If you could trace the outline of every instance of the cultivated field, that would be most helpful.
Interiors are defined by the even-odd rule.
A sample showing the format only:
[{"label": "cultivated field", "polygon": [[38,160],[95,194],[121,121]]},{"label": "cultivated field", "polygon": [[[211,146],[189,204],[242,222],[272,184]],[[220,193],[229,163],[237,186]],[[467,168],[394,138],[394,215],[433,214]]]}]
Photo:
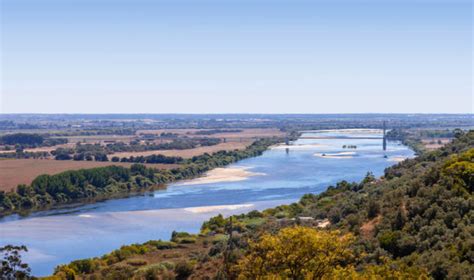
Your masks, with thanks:
[{"label": "cultivated field", "polygon": [[147,156],[157,154],[168,156],[177,156],[185,158],[189,158],[206,153],[212,154],[212,153],[223,150],[233,150],[237,149],[241,150],[252,144],[253,140],[251,139],[242,139],[242,141],[236,142],[231,142],[221,143],[216,145],[210,146],[205,146],[191,149],[179,150],[159,150],[139,152],[122,152],[116,153],[109,155],[109,159],[115,156],[122,158],[122,157],[139,156]]},{"label": "cultivated field", "polygon": [[[64,171],[115,165],[128,167],[134,163],[97,162],[93,161],[64,161],[52,160],[30,159],[10,159],[6,160],[0,160],[0,190],[8,191],[15,188],[19,184],[30,184],[34,178],[42,174],[56,174]],[[177,167],[177,165],[171,164],[147,164],[147,166],[157,168],[172,168]]]},{"label": "cultivated field", "polygon": [[425,138],[427,139],[422,139],[422,143],[427,150],[434,150],[440,148],[451,141],[453,139],[447,138]]}]

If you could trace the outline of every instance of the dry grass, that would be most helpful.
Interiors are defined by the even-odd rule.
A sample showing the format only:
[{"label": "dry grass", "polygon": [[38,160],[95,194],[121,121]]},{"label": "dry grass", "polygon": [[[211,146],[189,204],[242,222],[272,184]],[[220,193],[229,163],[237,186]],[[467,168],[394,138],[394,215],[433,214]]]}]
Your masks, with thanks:
[{"label": "dry grass", "polygon": [[233,150],[237,149],[241,150],[244,149],[254,141],[250,139],[243,139],[242,142],[229,142],[217,144],[218,145],[200,147],[191,149],[181,150],[159,150],[139,152],[122,152],[116,153],[109,155],[109,159],[114,156],[122,157],[139,156],[147,156],[157,154],[161,154],[167,156],[177,156],[185,158],[189,158],[206,153],[212,154],[211,153],[223,150]]},{"label": "dry grass", "polygon": [[[93,161],[65,161],[33,159],[8,159],[6,160],[0,160],[0,190],[8,191],[15,188],[19,184],[30,184],[34,178],[42,174],[56,174],[64,171],[107,166],[114,165],[129,167],[132,163],[97,162]],[[157,168],[173,168],[177,166],[173,164],[147,164],[147,166]]]}]

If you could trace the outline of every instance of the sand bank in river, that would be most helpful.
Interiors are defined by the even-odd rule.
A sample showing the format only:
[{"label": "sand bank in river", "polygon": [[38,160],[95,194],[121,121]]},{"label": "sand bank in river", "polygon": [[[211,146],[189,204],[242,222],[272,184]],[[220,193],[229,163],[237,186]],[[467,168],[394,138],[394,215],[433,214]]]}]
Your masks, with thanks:
[{"label": "sand bank in river", "polygon": [[341,152],[339,153],[318,153],[314,154],[314,156],[322,158],[341,159],[353,158],[356,153],[354,152]]},{"label": "sand bank in river", "polygon": [[407,157],[401,156],[393,156],[395,157],[391,157],[387,160],[389,161],[396,162],[401,162],[405,160],[406,158],[407,160]]},{"label": "sand bank in river", "polygon": [[242,181],[247,179],[252,176],[264,175],[263,173],[259,173],[248,171],[247,168],[239,167],[235,167],[231,168],[216,168],[208,172],[202,177],[183,182],[178,185],[188,185],[205,184],[223,182],[229,182]]},{"label": "sand bank in river", "polygon": [[252,204],[236,204],[232,205],[222,205],[210,206],[196,207],[184,208],[184,210],[189,212],[196,213],[205,213],[218,211],[227,210],[235,210],[243,208],[249,208],[255,206]]}]

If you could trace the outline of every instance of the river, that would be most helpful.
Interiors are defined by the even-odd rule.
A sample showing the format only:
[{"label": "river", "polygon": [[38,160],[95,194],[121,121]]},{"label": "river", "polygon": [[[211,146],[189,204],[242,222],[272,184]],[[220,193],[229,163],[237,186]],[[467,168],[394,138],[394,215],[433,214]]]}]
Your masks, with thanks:
[{"label": "river", "polygon": [[[169,239],[173,230],[197,233],[203,221],[219,213],[227,215],[263,209],[297,201],[304,193],[321,193],[330,185],[342,180],[360,181],[369,170],[377,176],[383,175],[383,170],[403,159],[413,157],[413,151],[398,142],[388,142],[387,151],[382,151],[382,139],[369,139],[382,136],[380,130],[332,130],[326,131],[303,132],[302,138],[323,137],[327,139],[299,139],[289,146],[284,145],[272,147],[261,156],[244,160],[227,167],[227,169],[244,170],[244,175],[252,175],[245,178],[220,177],[213,181],[200,180],[171,184],[165,189],[141,196],[113,200],[67,209],[38,212],[25,218],[14,215],[0,219],[0,245],[9,244],[26,245],[30,251],[24,255],[24,260],[31,265],[33,275],[42,276],[51,274],[56,266],[77,259],[103,255],[125,244],[141,243],[151,239]],[[344,148],[343,145],[354,145],[358,148]]]}]

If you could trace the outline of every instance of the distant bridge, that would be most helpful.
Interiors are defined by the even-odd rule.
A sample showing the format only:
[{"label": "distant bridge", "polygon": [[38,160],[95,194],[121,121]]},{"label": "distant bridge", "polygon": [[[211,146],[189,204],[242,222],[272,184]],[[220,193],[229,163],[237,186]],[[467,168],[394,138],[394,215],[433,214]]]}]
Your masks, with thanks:
[{"label": "distant bridge", "polygon": [[351,137],[347,136],[301,136],[303,137],[299,137],[299,139],[341,139],[345,140],[356,139],[361,139],[376,140],[380,140],[385,138],[383,137],[378,137],[364,136],[359,137],[355,136]]},{"label": "distant bridge", "polygon": [[[387,147],[386,125],[386,121],[383,121],[383,133],[381,137],[379,136],[302,136],[298,138],[301,139],[335,139],[348,140],[353,139],[362,140],[360,139],[367,140],[382,140],[382,147],[385,152]],[[285,141],[286,145],[291,145],[288,134]]]}]

